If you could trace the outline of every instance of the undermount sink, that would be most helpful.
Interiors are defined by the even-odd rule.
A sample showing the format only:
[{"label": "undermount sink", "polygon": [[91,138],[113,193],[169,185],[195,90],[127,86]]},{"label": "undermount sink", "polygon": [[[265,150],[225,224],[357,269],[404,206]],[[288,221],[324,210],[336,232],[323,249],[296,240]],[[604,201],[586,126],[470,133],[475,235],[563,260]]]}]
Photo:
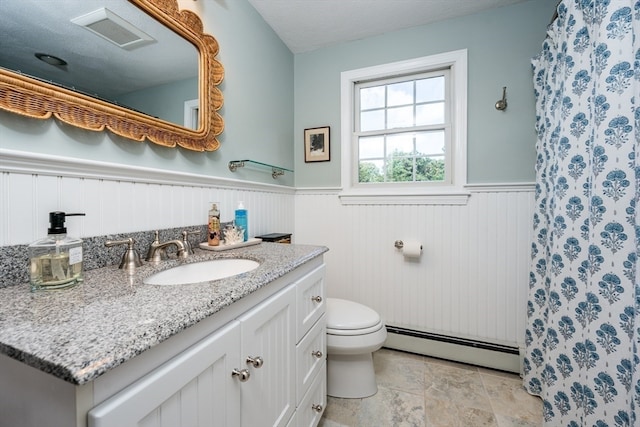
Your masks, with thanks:
[{"label": "undermount sink", "polygon": [[151,285],[169,285],[188,284],[204,282],[226,278],[250,271],[258,267],[259,263],[253,260],[233,258],[235,259],[219,259],[185,264],[162,271],[143,279],[143,283]]}]

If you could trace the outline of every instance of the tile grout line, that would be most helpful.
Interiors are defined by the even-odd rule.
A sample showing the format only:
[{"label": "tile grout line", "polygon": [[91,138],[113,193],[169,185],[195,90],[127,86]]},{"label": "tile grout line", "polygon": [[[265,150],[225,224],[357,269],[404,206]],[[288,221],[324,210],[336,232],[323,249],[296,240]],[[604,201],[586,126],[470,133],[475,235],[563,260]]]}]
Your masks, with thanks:
[{"label": "tile grout line", "polygon": [[488,392],[484,376],[482,372],[477,368],[476,368],[481,381],[484,392],[489,402],[491,409],[493,417],[495,421],[497,427],[501,427],[500,422],[497,416],[496,409],[492,398],[489,392]]}]

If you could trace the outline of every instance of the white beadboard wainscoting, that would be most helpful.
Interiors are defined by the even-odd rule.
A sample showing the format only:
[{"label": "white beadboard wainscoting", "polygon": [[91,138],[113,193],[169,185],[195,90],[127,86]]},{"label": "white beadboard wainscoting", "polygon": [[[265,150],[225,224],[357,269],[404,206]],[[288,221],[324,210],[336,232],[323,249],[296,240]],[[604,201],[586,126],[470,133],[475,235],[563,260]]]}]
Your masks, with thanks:
[{"label": "white beadboard wainscoting", "polygon": [[[533,185],[501,185],[468,187],[470,194],[466,205],[371,204],[341,204],[338,189],[294,189],[290,187],[8,150],[0,149],[0,247],[27,244],[47,234],[49,211],[84,212],[87,216],[68,218],[69,235],[86,237],[205,224],[210,202],[220,202],[223,221],[231,220],[238,201],[242,199],[249,211],[250,235],[274,232],[293,232],[294,243],[323,245],[331,249],[326,254],[328,295],[361,302],[377,310],[391,329],[386,346],[393,348],[512,371],[520,369],[517,350],[523,344],[534,193]],[[406,260],[394,245],[395,241],[413,239],[422,242],[423,252],[419,260]]]},{"label": "white beadboard wainscoting", "polygon": [[[349,299],[368,305],[380,313],[387,325],[392,327],[386,345],[388,347],[517,372],[520,364],[518,351],[524,340],[524,331],[534,192],[533,184],[520,185],[468,186],[470,194],[466,205],[353,205],[341,204],[338,190],[298,189],[296,195],[296,242],[324,245],[330,249],[326,255],[328,296]],[[419,260],[404,259],[401,251],[394,247],[395,240],[419,240],[423,246],[423,253]]]},{"label": "white beadboard wainscoting", "polygon": [[238,201],[243,201],[249,213],[249,229],[252,236],[274,232],[294,232],[294,189],[289,187],[162,170],[0,149],[0,246],[27,244],[47,235],[49,211],[82,212],[87,216],[67,218],[66,225],[70,236],[86,237],[205,224],[211,201],[220,203],[222,221],[232,221]]}]

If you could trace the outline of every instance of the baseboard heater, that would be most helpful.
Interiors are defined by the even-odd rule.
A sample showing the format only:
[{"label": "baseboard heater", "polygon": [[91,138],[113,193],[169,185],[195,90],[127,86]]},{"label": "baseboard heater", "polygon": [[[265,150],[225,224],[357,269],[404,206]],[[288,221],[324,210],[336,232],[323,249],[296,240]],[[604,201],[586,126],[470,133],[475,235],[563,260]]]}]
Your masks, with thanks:
[{"label": "baseboard heater", "polygon": [[518,347],[510,346],[451,336],[387,325],[388,338],[385,343],[384,347],[465,363],[511,372],[520,373],[520,352]]}]

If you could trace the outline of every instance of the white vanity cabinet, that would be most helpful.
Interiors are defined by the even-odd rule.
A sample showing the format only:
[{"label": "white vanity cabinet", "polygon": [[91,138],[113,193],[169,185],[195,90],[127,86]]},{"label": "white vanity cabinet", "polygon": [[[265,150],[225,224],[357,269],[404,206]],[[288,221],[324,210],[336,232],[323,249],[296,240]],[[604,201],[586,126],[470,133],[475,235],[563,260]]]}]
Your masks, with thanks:
[{"label": "white vanity cabinet", "polygon": [[[269,282],[222,309],[135,356],[91,381],[77,385],[0,353],[0,427],[130,427],[177,426],[206,427],[317,426],[326,405],[326,362],[324,264],[322,256],[315,256],[284,275]],[[156,310],[161,310],[172,301],[160,301]]]},{"label": "white vanity cabinet", "polygon": [[88,419],[89,425],[94,427],[157,426],[236,426],[240,424],[240,388],[238,382],[230,375],[240,357],[240,324],[234,321],[211,335],[89,412]]},{"label": "white vanity cabinet", "polygon": [[314,426],[318,424],[326,403],[326,352],[324,276],[324,263],[318,266],[248,310],[154,370],[123,389],[88,412],[88,427],[167,426],[195,426],[199,427],[220,426]]}]

